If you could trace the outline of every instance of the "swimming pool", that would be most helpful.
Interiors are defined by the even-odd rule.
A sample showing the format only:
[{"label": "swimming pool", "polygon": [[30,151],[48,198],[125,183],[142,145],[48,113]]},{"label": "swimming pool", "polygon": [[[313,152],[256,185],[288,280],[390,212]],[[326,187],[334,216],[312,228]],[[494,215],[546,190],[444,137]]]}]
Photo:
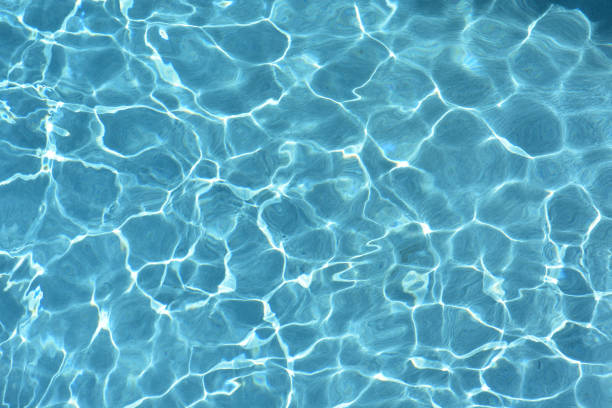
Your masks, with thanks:
[{"label": "swimming pool", "polygon": [[612,50],[605,8],[512,0],[364,0],[350,1],[260,0],[210,1],[188,0],[0,0],[0,407],[444,407],[611,407],[612,399]]}]

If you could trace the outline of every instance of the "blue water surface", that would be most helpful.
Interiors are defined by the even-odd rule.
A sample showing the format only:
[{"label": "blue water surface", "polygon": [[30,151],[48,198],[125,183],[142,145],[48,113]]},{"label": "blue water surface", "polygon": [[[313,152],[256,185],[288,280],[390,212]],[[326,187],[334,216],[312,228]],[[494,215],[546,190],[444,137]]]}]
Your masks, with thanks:
[{"label": "blue water surface", "polygon": [[606,1],[463,0],[0,0],[0,407],[374,408],[427,407],[612,408],[612,4]]}]

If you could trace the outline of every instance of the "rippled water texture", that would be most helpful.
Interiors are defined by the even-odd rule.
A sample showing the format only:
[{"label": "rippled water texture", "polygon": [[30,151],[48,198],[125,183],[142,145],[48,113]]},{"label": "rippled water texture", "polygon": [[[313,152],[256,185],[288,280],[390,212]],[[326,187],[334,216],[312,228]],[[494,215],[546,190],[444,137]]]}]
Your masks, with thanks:
[{"label": "rippled water texture", "polygon": [[589,6],[522,0],[318,0],[0,0],[0,407],[164,408],[489,407],[610,408],[612,404],[612,59],[610,15]]}]

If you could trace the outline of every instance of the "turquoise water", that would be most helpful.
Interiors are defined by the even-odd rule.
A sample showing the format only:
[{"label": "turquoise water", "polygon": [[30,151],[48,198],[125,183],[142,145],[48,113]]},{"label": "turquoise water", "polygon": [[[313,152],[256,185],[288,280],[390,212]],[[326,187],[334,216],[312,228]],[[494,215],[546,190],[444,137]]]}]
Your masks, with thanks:
[{"label": "turquoise water", "polygon": [[612,12],[605,2],[538,2],[522,0],[221,1],[181,0],[0,0],[0,407],[263,407],[267,408],[420,407],[612,407]]}]

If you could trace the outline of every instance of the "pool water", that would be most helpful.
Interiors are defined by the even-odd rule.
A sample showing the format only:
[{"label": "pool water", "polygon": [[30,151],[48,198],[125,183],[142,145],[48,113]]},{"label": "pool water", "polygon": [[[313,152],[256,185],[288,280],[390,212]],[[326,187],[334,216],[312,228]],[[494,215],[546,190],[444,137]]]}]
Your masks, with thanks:
[{"label": "pool water", "polygon": [[511,0],[232,0],[0,0],[0,407],[163,407],[259,407],[270,408],[419,407],[612,408],[612,2]]}]

